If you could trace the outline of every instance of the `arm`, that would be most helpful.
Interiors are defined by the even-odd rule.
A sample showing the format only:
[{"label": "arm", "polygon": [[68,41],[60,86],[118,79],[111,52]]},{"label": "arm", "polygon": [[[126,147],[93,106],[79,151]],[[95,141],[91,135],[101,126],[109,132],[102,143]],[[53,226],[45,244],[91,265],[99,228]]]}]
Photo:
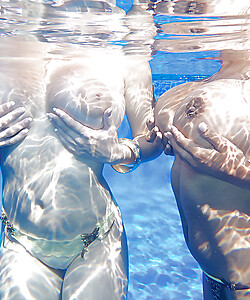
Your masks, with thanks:
[{"label": "arm", "polygon": [[146,135],[148,131],[146,123],[152,113],[152,105],[153,99],[152,82],[150,69],[148,64],[135,61],[130,61],[127,70],[127,74],[122,74],[124,77],[124,94],[126,110],[133,136],[137,141],[126,141],[125,143],[117,137],[116,127],[113,122],[112,113],[111,109],[106,109],[103,116],[103,121],[104,125],[102,129],[95,130],[80,123],[75,120],[63,111],[55,108],[54,113],[49,113],[48,116],[56,130],[58,136],[65,148],[79,158],[90,159],[103,163],[107,163],[112,165],[123,164],[138,164],[139,160],[136,157],[134,147],[138,143],[142,149],[140,158],[143,161],[154,158],[162,152],[162,149],[158,146],[162,144],[159,132],[154,143],[148,143],[146,139]]},{"label": "arm", "polygon": [[[142,162],[148,161],[153,159],[160,155],[163,149],[162,144],[162,136],[158,129],[154,123],[153,107],[155,103],[153,92],[151,70],[148,63],[144,58],[141,62],[139,58],[135,58],[128,61],[127,75],[125,81],[125,89],[126,111],[127,116],[134,140],[138,143],[141,149],[141,158]],[[153,130],[155,137],[154,141],[149,142],[149,130]]]},{"label": "arm", "polygon": [[211,144],[212,148],[210,149],[202,147],[186,138],[176,127],[172,126],[170,131],[167,136],[171,143],[175,152],[183,159],[187,161],[192,167],[197,168],[210,175],[237,185],[244,188],[250,188],[250,161],[245,156],[243,152],[235,145],[229,141],[229,140],[207,128],[206,124],[203,122],[199,124],[199,130],[200,134],[205,140]]},{"label": "arm", "polygon": [[94,160],[101,163],[114,164],[118,164],[121,162],[130,163],[132,160],[132,154],[129,148],[119,143],[115,126],[112,119],[112,112],[111,108],[106,109],[103,115],[103,123],[104,125],[102,129],[93,129],[81,123],[62,110],[54,107],[54,113],[47,113],[48,118],[51,122],[59,139],[66,149],[80,159]]}]

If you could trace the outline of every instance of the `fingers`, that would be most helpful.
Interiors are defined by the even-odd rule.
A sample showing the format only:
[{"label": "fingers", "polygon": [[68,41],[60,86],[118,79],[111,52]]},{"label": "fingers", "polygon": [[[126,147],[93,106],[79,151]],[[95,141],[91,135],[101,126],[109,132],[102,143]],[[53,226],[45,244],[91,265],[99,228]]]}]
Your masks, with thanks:
[{"label": "fingers", "polygon": [[9,101],[11,102],[7,102],[0,105],[0,116],[2,116],[9,112],[10,109],[14,107],[15,103],[14,101]]},{"label": "fingers", "polygon": [[174,154],[173,147],[169,144],[168,144],[165,146],[164,153],[169,156],[174,156]]},{"label": "fingers", "polygon": [[[159,128],[156,126],[154,126],[146,136],[147,143],[148,142],[153,143],[157,137],[157,133],[159,138],[159,132],[160,134]],[[161,136],[162,138],[162,135]]]},{"label": "fingers", "polygon": [[27,127],[33,119],[29,117],[15,123],[14,123],[19,117],[23,115],[25,111],[25,107],[19,107],[11,111],[10,110],[14,107],[15,103],[14,101],[10,101],[0,105],[0,146],[6,146],[14,144],[19,142],[27,136],[28,132],[29,131]]},{"label": "fingers", "polygon": [[170,126],[170,132],[168,132],[167,131],[166,136],[170,142],[170,143],[173,147],[175,143],[176,144],[184,149],[188,150],[190,147],[191,140],[187,139],[175,126]]},{"label": "fingers", "polygon": [[73,140],[76,136],[83,133],[84,127],[81,123],[76,121],[71,117],[61,110],[57,109],[54,109],[55,113],[47,113],[47,116],[49,120],[53,125],[55,129],[56,129],[61,133],[65,135],[65,136],[68,135],[69,139]]},{"label": "fingers", "polygon": [[47,113],[47,116],[49,120],[52,124],[54,128],[54,130],[60,140],[62,139],[68,144],[68,148],[70,144],[75,144],[74,141],[77,135],[78,136],[75,131],[71,130],[57,115],[51,113]]},{"label": "fingers", "polygon": [[113,126],[112,112],[112,108],[108,108],[104,111],[103,120],[104,125],[103,129],[107,130],[112,126]]},{"label": "fingers", "polygon": [[146,136],[146,138],[147,142],[154,143],[165,152],[165,154],[169,155],[173,155],[173,151],[171,145],[168,144],[169,140],[166,135],[167,134],[162,135],[162,134],[157,126],[154,126],[154,118],[152,118],[148,120],[147,123],[148,128],[152,128]]},{"label": "fingers", "polygon": [[[69,129],[76,132],[77,133],[79,133],[83,131],[85,126],[80,123],[80,122],[75,120],[69,115],[62,110],[57,108],[53,108],[54,114],[57,115],[58,116],[60,120],[59,120],[53,116],[53,114],[47,114],[48,117],[51,121],[56,123],[57,124],[56,128],[58,126],[63,127],[64,125],[59,121],[61,120],[68,128]],[[65,128],[66,130],[66,127]]]},{"label": "fingers", "polygon": [[66,131],[67,127],[67,126],[61,119],[57,114],[49,113],[46,114],[49,120],[53,125],[56,129],[60,128]]},{"label": "fingers", "polygon": [[27,135],[29,131],[26,127],[25,129],[21,130],[19,133],[14,136],[9,138],[9,139],[1,141],[0,142],[0,147],[5,146],[12,145],[17,143],[24,139]]},{"label": "fingers", "polygon": [[155,139],[154,141],[155,145],[157,148],[161,148],[163,150],[164,147],[163,146],[162,140],[163,138],[162,134],[159,130],[158,132],[157,130]]},{"label": "fingers", "polygon": [[75,146],[75,139],[64,130],[63,128],[59,127],[57,128],[54,129],[54,130],[59,139],[63,139],[65,142],[66,144],[67,142],[68,148],[71,144],[71,146]]},{"label": "fingers", "polygon": [[78,145],[82,146],[83,142],[87,140],[83,134],[82,136],[82,134],[72,130],[63,122],[59,116],[51,113],[47,113],[48,118],[53,125],[55,129],[54,130],[57,136],[66,149],[70,152],[74,154],[76,154],[78,148],[77,145]]},{"label": "fingers", "polygon": [[17,119],[22,115],[24,114],[25,110],[25,108],[24,107],[20,107],[8,113],[1,117],[0,118],[0,129],[3,128],[5,128],[9,126],[11,122],[15,121]]},{"label": "fingers", "polygon": [[[185,148],[183,144],[187,145],[187,141],[185,140],[184,136],[177,134],[178,133],[171,130],[170,132],[166,133],[167,137],[169,141],[169,146],[166,146],[166,148],[164,152],[167,154],[172,153],[175,155],[177,154],[184,160],[193,166],[196,166],[196,163],[194,159],[192,154],[189,153]],[[171,149],[170,147],[171,145]]]},{"label": "fingers", "polygon": [[[19,132],[24,130],[29,125],[32,120],[32,118],[28,117],[17,123],[0,132],[0,140],[5,139],[11,138],[19,133]],[[19,135],[22,136],[22,135],[23,134]]]},{"label": "fingers", "polygon": [[202,137],[212,145],[215,149],[216,150],[220,152],[224,152],[225,150],[225,144],[231,143],[230,142],[230,141],[214,132],[212,130],[208,129],[207,125],[205,122],[201,122],[198,126],[198,128]]},{"label": "fingers", "polygon": [[165,147],[164,149],[164,153],[167,155],[173,156],[174,154],[172,145],[171,145],[168,137],[166,131],[163,135],[163,139],[162,139],[164,147]]},{"label": "fingers", "polygon": [[55,133],[56,133],[58,138],[66,149],[70,152],[74,154],[75,152],[75,145],[72,139],[66,134],[65,134],[63,130],[59,129],[55,129]]},{"label": "fingers", "polygon": [[153,116],[151,117],[146,121],[146,125],[147,125],[149,131],[151,131],[155,126],[155,121]]},{"label": "fingers", "polygon": [[202,148],[198,145],[189,139],[184,136],[175,126],[171,126],[170,128],[170,132],[167,133],[167,136],[170,142],[174,149],[174,151],[178,152],[183,158],[191,162],[189,157],[200,159],[198,160],[203,160],[206,156],[210,154],[210,149]]}]

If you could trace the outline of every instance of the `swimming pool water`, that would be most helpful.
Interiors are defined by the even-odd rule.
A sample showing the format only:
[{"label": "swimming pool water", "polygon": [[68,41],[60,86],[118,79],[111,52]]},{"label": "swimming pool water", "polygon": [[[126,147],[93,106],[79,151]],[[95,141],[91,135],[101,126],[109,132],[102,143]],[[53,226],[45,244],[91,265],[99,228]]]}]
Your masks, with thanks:
[{"label": "swimming pool water", "polygon": [[[170,177],[170,172],[174,157],[168,157],[163,154],[153,161],[142,164],[134,172],[127,174],[116,173],[109,165],[105,167],[104,174],[121,209],[128,239],[130,267],[130,276],[128,300],[184,300],[188,299],[197,300],[202,300],[202,286],[201,271],[197,263],[191,255],[186,245],[182,230],[180,218],[171,186]],[[200,60],[200,57],[216,55],[216,52],[205,52],[201,54],[186,53],[182,54],[158,53],[150,62],[153,75],[153,86],[156,99],[167,90],[179,84],[189,81],[204,79],[217,71],[221,66],[220,61],[212,60]],[[128,125],[125,120],[118,132],[120,136],[131,137]]]},{"label": "swimming pool water", "polygon": [[[105,166],[104,175],[121,209],[128,239],[130,267],[130,276],[128,300],[184,300],[188,299],[197,300],[202,300],[201,272],[197,263],[193,258],[187,248],[182,231],[181,223],[170,181],[170,174],[173,158],[162,155],[156,160],[143,164],[136,170],[129,174],[118,174],[109,166]],[[189,81],[203,79],[216,72],[220,66],[220,62],[216,60],[204,60],[205,57],[214,57],[218,56],[218,51],[195,52],[189,53],[174,53],[157,51],[150,62],[152,70],[154,91],[156,99],[167,90],[179,84]],[[125,120],[119,130],[119,135],[123,137],[130,137],[129,128]],[[131,5],[132,1],[121,1],[120,2],[127,11]]]},{"label": "swimming pool water", "polygon": [[197,264],[190,254],[186,246],[183,236],[180,220],[170,182],[170,170],[173,160],[172,158],[162,155],[154,161],[143,164],[136,170],[132,173],[127,175],[113,174],[109,167],[104,170],[108,181],[121,209],[127,233],[128,240],[130,265],[129,300],[159,300],[178,299],[182,300],[189,299],[198,300],[202,299],[201,284],[201,273]]},{"label": "swimming pool water", "polygon": [[[202,299],[201,272],[198,265],[189,252],[185,243],[180,220],[170,181],[170,172],[174,157],[168,157],[163,154],[153,161],[142,164],[133,172],[129,174],[120,174],[116,172],[109,166],[105,166],[104,174],[121,209],[128,239],[130,270],[130,275],[128,300],[184,300],[188,299],[197,300]],[[214,73],[220,66],[220,62],[216,61],[199,61],[199,54],[195,57],[190,53],[181,55],[177,54],[159,53],[150,61],[153,75],[154,94],[156,99],[167,90],[179,84],[189,81],[202,79]],[[129,127],[125,120],[117,133],[123,137],[131,137]],[[185,66],[185,75],[174,71],[183,70]],[[196,74],[199,69],[201,74]]]}]

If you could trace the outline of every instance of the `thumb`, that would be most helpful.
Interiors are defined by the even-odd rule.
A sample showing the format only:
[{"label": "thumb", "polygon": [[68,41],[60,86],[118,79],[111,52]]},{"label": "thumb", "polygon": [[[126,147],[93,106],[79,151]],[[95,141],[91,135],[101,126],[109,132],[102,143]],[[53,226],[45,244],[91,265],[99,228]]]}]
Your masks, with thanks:
[{"label": "thumb", "polygon": [[103,129],[108,130],[109,130],[112,125],[113,125],[112,112],[112,108],[110,107],[108,108],[104,111],[103,120],[104,124]]},{"label": "thumb", "polygon": [[204,138],[206,140],[212,145],[215,149],[216,150],[220,152],[224,152],[225,148],[225,144],[230,141],[228,141],[222,136],[219,135],[213,131],[209,129],[208,128],[206,124],[207,123],[201,122],[198,126],[199,129],[201,134]]}]

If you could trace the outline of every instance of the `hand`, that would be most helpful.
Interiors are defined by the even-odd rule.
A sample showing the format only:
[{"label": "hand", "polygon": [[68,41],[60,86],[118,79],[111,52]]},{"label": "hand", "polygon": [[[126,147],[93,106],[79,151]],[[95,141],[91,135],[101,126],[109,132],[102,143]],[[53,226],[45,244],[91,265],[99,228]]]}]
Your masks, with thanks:
[{"label": "hand", "polygon": [[211,144],[212,148],[204,148],[200,146],[184,136],[176,127],[172,126],[170,131],[167,135],[175,151],[192,166],[207,169],[207,171],[213,175],[218,175],[225,174],[246,181],[250,182],[250,162],[246,158],[243,152],[226,138],[208,129],[206,124],[203,122],[199,124],[199,132],[204,139]]},{"label": "hand", "polygon": [[104,120],[104,127],[98,130],[88,127],[77,121],[61,109],[55,108],[53,113],[48,113],[47,116],[55,128],[55,131],[59,139],[67,150],[77,157],[97,161],[102,163],[115,164],[119,163],[129,156],[131,157],[131,152],[129,148],[118,143],[116,128],[112,120],[112,111],[110,108],[106,109],[103,116]]},{"label": "hand", "polygon": [[21,107],[14,109],[13,108],[16,102],[11,101],[0,105],[0,147],[12,145],[17,143],[24,139],[27,135],[28,131],[28,126],[32,120],[33,119],[29,117],[24,119],[18,122],[18,118],[23,115],[25,111],[25,107]]},{"label": "hand", "polygon": [[152,118],[147,121],[147,125],[149,132],[146,137],[146,140],[151,143],[155,142],[156,143],[160,146],[158,147],[161,148],[167,156],[168,155],[174,155],[173,152],[172,146],[170,145],[168,137],[164,134],[163,136],[162,134],[157,126],[155,126],[155,122],[154,118]]}]

